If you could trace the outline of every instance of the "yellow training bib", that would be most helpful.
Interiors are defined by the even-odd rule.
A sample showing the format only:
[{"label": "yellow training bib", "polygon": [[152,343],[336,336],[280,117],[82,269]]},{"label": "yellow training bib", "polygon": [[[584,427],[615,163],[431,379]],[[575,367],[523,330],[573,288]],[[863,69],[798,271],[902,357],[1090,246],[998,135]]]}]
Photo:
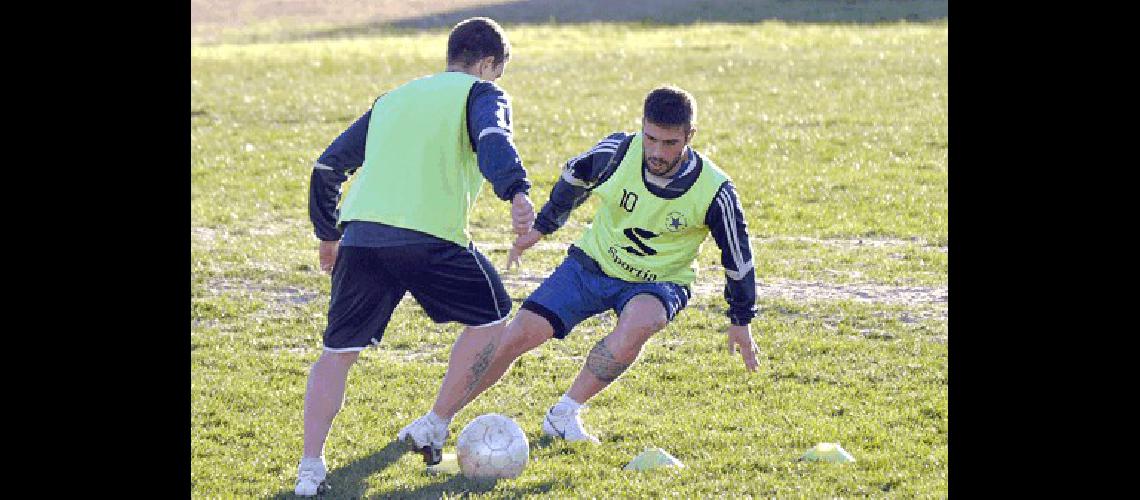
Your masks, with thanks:
[{"label": "yellow training bib", "polygon": [[705,215],[719,188],[729,177],[706,158],[702,157],[703,167],[696,182],[680,197],[672,199],[661,198],[651,193],[645,185],[642,170],[642,134],[636,134],[620,164],[610,178],[592,191],[601,201],[591,225],[574,244],[595,259],[608,276],[632,282],[666,281],[688,286],[696,279],[695,259],[709,231],[705,223]]}]

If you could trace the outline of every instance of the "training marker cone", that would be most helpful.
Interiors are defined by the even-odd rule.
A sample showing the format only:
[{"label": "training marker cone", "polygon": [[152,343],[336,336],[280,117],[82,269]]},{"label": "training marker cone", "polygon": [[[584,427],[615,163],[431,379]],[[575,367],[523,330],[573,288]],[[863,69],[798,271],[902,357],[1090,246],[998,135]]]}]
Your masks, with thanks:
[{"label": "training marker cone", "polygon": [[648,448],[637,456],[628,464],[624,468],[624,470],[633,470],[642,471],[660,467],[667,467],[684,468],[684,464],[667,452],[659,448]]},{"label": "training marker cone", "polygon": [[855,462],[854,457],[837,443],[820,443],[808,450],[800,459],[806,461],[823,461],[835,463],[840,463]]}]

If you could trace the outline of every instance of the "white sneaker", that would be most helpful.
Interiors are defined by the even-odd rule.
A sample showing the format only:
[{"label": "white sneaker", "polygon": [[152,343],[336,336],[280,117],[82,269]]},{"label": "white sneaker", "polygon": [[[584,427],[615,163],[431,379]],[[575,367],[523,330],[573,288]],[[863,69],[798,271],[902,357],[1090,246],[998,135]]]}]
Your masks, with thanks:
[{"label": "white sneaker", "polygon": [[298,476],[295,488],[295,494],[298,496],[315,496],[326,492],[329,488],[326,482],[326,471],[322,468],[303,468],[299,465],[298,472]]},{"label": "white sneaker", "polygon": [[405,442],[411,451],[415,451],[423,454],[426,465],[436,465],[442,460],[442,448],[449,435],[447,424],[435,425],[429,421],[427,415],[419,418],[398,432],[397,439]]},{"label": "white sneaker", "polygon": [[543,432],[549,436],[561,438],[571,442],[578,441],[588,441],[595,444],[601,443],[596,437],[586,432],[582,426],[580,411],[573,411],[567,404],[555,404],[548,410],[543,423]]}]

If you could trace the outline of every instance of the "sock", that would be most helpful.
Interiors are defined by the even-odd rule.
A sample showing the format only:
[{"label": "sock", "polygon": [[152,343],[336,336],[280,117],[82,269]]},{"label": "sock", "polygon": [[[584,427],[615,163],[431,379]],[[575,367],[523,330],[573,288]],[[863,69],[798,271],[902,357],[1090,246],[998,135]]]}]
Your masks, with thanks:
[{"label": "sock", "polygon": [[426,416],[428,422],[435,426],[448,426],[452,419],[444,419],[436,414],[432,411],[428,411],[430,412]]},{"label": "sock", "polygon": [[572,399],[568,395],[564,394],[559,400],[557,404],[562,404],[567,405],[571,412],[578,412],[582,404]]},{"label": "sock", "polygon": [[314,457],[302,457],[301,459],[299,468],[304,469],[314,469],[322,471],[326,471],[326,465],[323,454],[322,456],[313,458]]}]

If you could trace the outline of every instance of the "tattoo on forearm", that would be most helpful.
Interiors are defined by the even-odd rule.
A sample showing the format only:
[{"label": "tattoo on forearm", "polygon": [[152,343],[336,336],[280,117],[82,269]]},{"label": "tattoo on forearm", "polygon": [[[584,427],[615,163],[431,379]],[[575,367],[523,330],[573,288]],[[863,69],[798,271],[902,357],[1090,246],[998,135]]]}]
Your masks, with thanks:
[{"label": "tattoo on forearm", "polygon": [[618,362],[615,358],[614,354],[606,346],[603,338],[597,342],[591,350],[586,360],[586,368],[600,380],[607,382],[611,382],[617,379],[631,364]]}]

